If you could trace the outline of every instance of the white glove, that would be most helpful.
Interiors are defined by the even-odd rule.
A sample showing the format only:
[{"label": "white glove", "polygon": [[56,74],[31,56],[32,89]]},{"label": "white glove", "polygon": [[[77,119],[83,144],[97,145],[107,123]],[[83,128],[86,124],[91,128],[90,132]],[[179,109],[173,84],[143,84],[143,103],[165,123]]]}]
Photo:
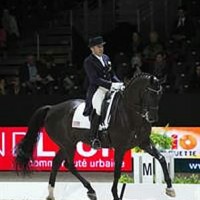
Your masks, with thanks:
[{"label": "white glove", "polygon": [[111,91],[113,91],[118,90],[116,91],[120,90],[124,90],[125,86],[124,87],[124,83],[120,82],[113,82],[111,86]]}]

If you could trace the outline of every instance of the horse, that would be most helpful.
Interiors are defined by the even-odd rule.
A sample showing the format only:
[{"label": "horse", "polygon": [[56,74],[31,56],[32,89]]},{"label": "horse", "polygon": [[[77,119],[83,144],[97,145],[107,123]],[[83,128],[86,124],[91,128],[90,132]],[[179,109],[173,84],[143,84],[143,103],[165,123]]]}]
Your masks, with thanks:
[{"label": "horse", "polygon": [[[161,164],[166,184],[166,194],[172,197],[175,197],[175,191],[172,186],[172,182],[168,172],[167,166],[165,158],[156,148],[150,139],[152,123],[158,120],[158,116],[159,102],[162,95],[162,87],[158,79],[153,75],[146,73],[141,73],[132,77],[123,91],[117,92],[112,106],[110,124],[107,130],[107,132],[109,139],[109,143],[102,139],[102,148],[114,148],[115,152],[114,159],[115,163],[114,168],[114,178],[111,190],[114,200],[120,200],[118,193],[118,184],[121,173],[121,169],[123,157],[126,151],[136,146],[138,146],[145,151],[156,158]],[[52,168],[50,174],[48,187],[49,193],[46,200],[54,200],[54,191],[57,173],[63,161],[65,166],[83,185],[87,190],[87,195],[90,200],[97,200],[96,192],[92,187],[89,181],[82,177],[75,167],[74,162],[74,156],[77,142],[82,141],[83,143],[90,144],[89,135],[89,129],[80,129],[72,127],[72,120],[75,109],[85,100],[81,99],[72,99],[59,103],[55,105],[46,105],[41,107],[36,110],[30,120],[26,134],[17,145],[15,150],[16,154],[15,160],[16,168],[25,174],[30,172],[30,164],[33,158],[33,152],[38,140],[39,132],[43,126],[50,138],[58,145],[59,149],[54,158],[53,157]]]}]

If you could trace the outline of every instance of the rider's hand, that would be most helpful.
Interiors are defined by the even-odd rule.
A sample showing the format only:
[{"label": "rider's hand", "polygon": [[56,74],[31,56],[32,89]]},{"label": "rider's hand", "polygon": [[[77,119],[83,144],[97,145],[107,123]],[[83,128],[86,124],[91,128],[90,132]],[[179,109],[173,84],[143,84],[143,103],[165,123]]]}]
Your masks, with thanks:
[{"label": "rider's hand", "polygon": [[113,82],[111,86],[111,91],[113,91],[118,90],[116,91],[120,90],[124,90],[125,87],[123,83],[121,82]]}]

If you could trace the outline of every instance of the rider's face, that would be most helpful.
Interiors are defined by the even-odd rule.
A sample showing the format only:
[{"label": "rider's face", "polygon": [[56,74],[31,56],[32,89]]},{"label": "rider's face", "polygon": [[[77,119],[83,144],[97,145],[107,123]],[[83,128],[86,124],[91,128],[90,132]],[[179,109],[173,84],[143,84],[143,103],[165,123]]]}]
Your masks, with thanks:
[{"label": "rider's face", "polygon": [[104,49],[104,45],[100,44],[92,47],[91,48],[92,53],[96,55],[101,57],[103,55]]}]

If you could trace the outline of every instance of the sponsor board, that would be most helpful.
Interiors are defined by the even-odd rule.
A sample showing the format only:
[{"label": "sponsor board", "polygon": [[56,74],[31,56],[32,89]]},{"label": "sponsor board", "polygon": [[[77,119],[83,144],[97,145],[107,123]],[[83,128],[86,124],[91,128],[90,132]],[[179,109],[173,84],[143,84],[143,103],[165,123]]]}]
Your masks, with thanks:
[{"label": "sponsor board", "polygon": [[[97,150],[93,149],[87,145],[80,142],[77,145],[74,163],[79,171],[113,171],[115,163],[114,162],[114,150],[105,148]],[[15,153],[14,149],[16,145],[23,137],[26,133],[27,127],[0,127],[0,170],[7,170],[5,171],[15,170],[13,162],[14,160]],[[30,164],[33,170],[45,171],[49,171],[52,166],[52,161],[58,149],[57,145],[49,138],[45,131],[46,130],[41,130],[39,139],[34,154],[34,161]],[[131,151],[127,151],[124,157],[124,160],[122,166],[122,171],[132,171],[132,164]],[[63,163],[60,169],[62,171],[66,170]]]},{"label": "sponsor board", "polygon": [[175,172],[180,173],[178,172],[191,173],[200,173],[200,159],[188,159],[190,158],[185,159],[181,158],[183,159],[175,159]]},{"label": "sponsor board", "polygon": [[[174,171],[177,172],[199,173],[200,173],[200,127],[152,127],[152,135],[153,133],[160,134],[164,134],[167,136],[172,138],[172,145],[171,149],[162,149],[163,152],[173,155],[174,159]],[[133,153],[133,158],[134,156],[134,151],[132,151]]]},{"label": "sponsor board", "polygon": [[155,133],[164,134],[172,138],[172,143],[173,141],[172,148],[167,150],[166,151],[166,152],[171,153],[173,153],[175,158],[191,158],[200,159],[200,127],[153,127],[152,129],[152,133]]}]

